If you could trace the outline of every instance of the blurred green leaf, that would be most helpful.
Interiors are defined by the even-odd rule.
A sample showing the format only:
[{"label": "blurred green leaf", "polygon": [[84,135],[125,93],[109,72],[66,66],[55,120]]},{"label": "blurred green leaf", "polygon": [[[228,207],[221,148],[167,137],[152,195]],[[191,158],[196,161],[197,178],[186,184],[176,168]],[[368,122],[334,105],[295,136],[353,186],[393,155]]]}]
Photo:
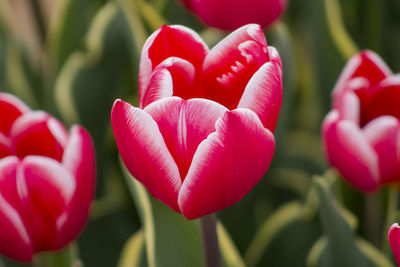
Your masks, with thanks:
[{"label": "blurred green leaf", "polygon": [[142,221],[144,231],[148,264],[151,267],[172,266],[176,267],[183,266],[204,266],[202,243],[199,223],[197,220],[189,221],[182,216],[149,195],[144,187],[130,175],[121,162],[125,177],[135,201],[138,211]]},{"label": "blurred green leaf", "polygon": [[364,240],[357,239],[352,228],[356,226],[352,217],[347,211],[339,205],[333,196],[330,185],[324,177],[316,177],[314,180],[314,187],[318,193],[319,203],[319,214],[325,236],[318,240],[311,250],[307,262],[308,266],[380,266],[392,266],[390,262],[379,252]]},{"label": "blurred green leaf", "polygon": [[91,15],[91,6],[93,2],[89,1],[60,0],[49,29],[47,44],[51,59],[56,69],[57,70],[61,69],[68,57],[74,50],[81,49],[83,44],[82,40],[89,24],[89,19]]},{"label": "blurred green leaf", "polygon": [[36,255],[33,264],[34,267],[51,267],[55,266],[60,267],[78,267],[83,266],[81,262],[78,255],[78,248],[75,243],[71,243],[71,244],[59,251],[53,252],[47,252]]},{"label": "blurred green leaf", "polygon": [[144,235],[143,230],[139,230],[139,231],[132,235],[126,243],[122,251],[121,257],[119,263],[118,262],[118,267],[132,267],[145,266],[143,258],[144,258]]},{"label": "blurred green leaf", "polygon": [[[121,165],[125,178],[133,197],[143,224],[145,242],[146,246],[147,260],[150,267],[158,266],[204,266],[203,251],[199,220],[189,221],[180,214],[173,211],[168,207],[148,194],[143,185],[131,176],[121,161]],[[220,247],[223,260],[226,267],[244,267],[245,265],[231,238],[222,224],[218,221],[217,228]]]}]

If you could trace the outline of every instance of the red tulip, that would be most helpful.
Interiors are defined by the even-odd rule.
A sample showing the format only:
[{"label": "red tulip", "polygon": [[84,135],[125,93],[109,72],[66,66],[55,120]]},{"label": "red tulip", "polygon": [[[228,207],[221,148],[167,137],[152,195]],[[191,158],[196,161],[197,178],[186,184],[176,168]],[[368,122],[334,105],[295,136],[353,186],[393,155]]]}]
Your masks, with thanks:
[{"label": "red tulip", "polygon": [[398,224],[396,223],[390,227],[390,229],[388,234],[388,238],[393,254],[399,266],[400,264],[400,228]]},{"label": "red tulip", "polygon": [[364,191],[374,191],[382,184],[399,181],[400,177],[400,127],[399,123],[400,111],[400,75],[393,75],[387,66],[377,55],[370,51],[363,51],[352,58],[343,71],[333,92],[333,108],[326,117],[323,124],[323,135],[327,155],[331,165],[338,169],[344,178],[355,187]]},{"label": "red tulip", "polygon": [[224,30],[233,30],[246,24],[253,23],[259,24],[263,27],[267,27],[280,17],[286,6],[288,0],[250,0],[246,1],[240,0],[181,0],[187,8],[194,12],[202,21],[211,26],[223,29]]},{"label": "red tulip", "polygon": [[19,261],[31,261],[34,254],[43,251],[59,250],[75,238],[82,228],[87,218],[94,190],[95,170],[94,150],[91,139],[87,132],[79,126],[73,126],[69,134],[59,121],[42,111],[31,111],[27,106],[14,96],[4,93],[0,93],[0,145],[0,253],[6,256]]},{"label": "red tulip", "polygon": [[140,65],[139,82],[140,110],[118,99],[114,104],[112,111],[112,124],[118,148],[123,161],[132,175],[144,185],[152,195],[190,220],[221,210],[232,205],[242,198],[260,180],[267,170],[271,161],[275,145],[273,133],[279,113],[282,95],[282,75],[280,59],[276,49],[268,47],[260,26],[248,25],[234,32],[223,40],[210,51],[197,34],[191,30],[182,26],[164,26],[149,37],[143,49]]}]

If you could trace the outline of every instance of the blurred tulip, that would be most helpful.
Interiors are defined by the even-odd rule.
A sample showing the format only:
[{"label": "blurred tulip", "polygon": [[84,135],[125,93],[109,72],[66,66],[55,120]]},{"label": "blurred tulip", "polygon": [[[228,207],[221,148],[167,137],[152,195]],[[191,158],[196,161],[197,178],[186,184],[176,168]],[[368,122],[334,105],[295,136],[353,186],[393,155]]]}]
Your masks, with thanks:
[{"label": "blurred tulip", "polygon": [[388,238],[390,245],[392,249],[393,254],[399,266],[400,264],[400,228],[398,224],[396,223],[391,226],[388,234]]},{"label": "blurred tulip", "polygon": [[399,124],[400,110],[400,75],[392,75],[391,71],[377,55],[370,51],[363,51],[350,59],[337,83],[333,92],[333,108],[325,118],[322,129],[326,153],[331,165],[337,169],[347,181],[357,188],[364,191],[374,191],[382,184],[399,181],[400,177],[400,128]]},{"label": "blurred tulip", "polygon": [[27,106],[14,96],[4,93],[0,93],[0,145],[0,253],[15,260],[22,261],[31,261],[35,253],[60,249],[76,238],[87,219],[90,203],[93,197],[95,178],[95,162],[93,145],[89,134],[79,126],[73,126],[69,134],[59,121],[42,111],[31,111]]},{"label": "blurred tulip", "polygon": [[223,40],[210,51],[197,34],[191,30],[182,26],[164,26],[149,37],[143,48],[140,65],[139,82],[140,110],[118,99],[114,104],[112,112],[112,124],[117,144],[123,161],[132,175],[142,183],[152,195],[190,220],[231,206],[243,197],[260,180],[267,170],[273,155],[275,143],[273,135],[280,109],[282,94],[282,75],[280,57],[273,47],[268,47],[261,28],[256,25],[248,25],[237,30]]},{"label": "blurred tulip", "polygon": [[239,0],[181,0],[187,8],[196,14],[202,21],[211,26],[230,31],[247,24],[252,23],[260,24],[263,28],[268,26],[278,19],[280,17],[286,6],[288,0],[251,0],[247,1]]}]

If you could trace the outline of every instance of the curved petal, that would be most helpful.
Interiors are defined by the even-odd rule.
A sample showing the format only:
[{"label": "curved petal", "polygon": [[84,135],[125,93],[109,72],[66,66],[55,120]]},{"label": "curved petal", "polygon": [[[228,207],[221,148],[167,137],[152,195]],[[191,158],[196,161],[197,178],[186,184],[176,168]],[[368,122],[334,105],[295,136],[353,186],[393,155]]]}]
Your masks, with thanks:
[{"label": "curved petal", "polygon": [[393,254],[398,264],[400,265],[400,228],[398,224],[396,223],[394,223],[390,228],[388,235],[389,244],[390,244]]},{"label": "curved petal", "polygon": [[189,219],[194,219],[219,210],[229,207],[241,199],[263,176],[267,170],[272,158],[275,144],[273,135],[269,130],[264,128],[261,122],[255,113],[246,109],[239,109],[226,113],[216,122],[216,132],[209,135],[207,139],[200,144],[195,154],[187,176],[182,186],[179,196],[178,202],[183,215]]},{"label": "curved petal", "polygon": [[18,211],[13,208],[5,199],[0,192],[0,237],[1,235],[0,244],[0,253],[12,259],[19,261],[28,262],[32,261],[34,251],[33,249],[32,242],[26,229],[23,221]]},{"label": "curved petal", "polygon": [[194,85],[195,75],[195,70],[193,65],[189,61],[174,57],[169,57],[157,66],[152,74],[144,94],[140,96],[140,107],[142,108],[155,101],[164,97],[168,97],[174,95],[185,99],[197,97],[201,97],[201,87]]},{"label": "curved petal", "polygon": [[360,123],[360,103],[359,99],[356,94],[352,91],[350,91],[343,93],[333,104],[333,108],[338,111],[341,120],[348,120],[352,122],[357,125],[361,124]]},{"label": "curved petal", "polygon": [[281,107],[282,97],[282,72],[280,67],[277,63],[268,62],[263,65],[252,77],[246,87],[238,105],[238,108],[247,108],[253,110],[258,115],[264,126],[273,132],[275,129]]},{"label": "curved petal", "polygon": [[24,158],[17,171],[17,184],[18,192],[22,202],[23,208],[24,220],[30,222],[27,226],[34,243],[35,252],[54,249],[56,245],[56,220],[62,213],[71,200],[75,191],[76,184],[75,180],[69,172],[57,161],[48,157],[36,156],[29,156]]},{"label": "curved petal", "polygon": [[158,126],[166,144],[179,169],[181,179],[184,180],[197,148],[200,143],[211,133],[215,131],[215,122],[228,110],[218,103],[204,99],[191,99],[186,101],[176,97],[163,99],[148,106],[145,111],[150,114]]},{"label": "curved petal", "polygon": [[378,157],[372,146],[369,144],[367,139],[356,125],[350,121],[346,120],[339,120],[339,115],[337,111],[333,110],[326,117],[323,124],[323,133],[325,150],[331,165],[339,170],[342,175],[347,181],[360,190],[367,191],[374,191],[379,187],[380,180]]},{"label": "curved petal", "polygon": [[47,156],[55,159],[61,161],[66,141],[66,131],[62,125],[48,114],[47,113],[38,111],[39,112],[30,112],[23,115],[18,118],[13,125],[11,131],[11,136],[13,143],[13,147],[16,155],[22,158],[28,155],[38,155]]},{"label": "curved petal", "polygon": [[150,115],[140,109],[133,107],[127,103],[120,100],[116,100],[113,105],[111,117],[113,130],[119,152],[124,163],[131,174],[145,186],[154,197],[160,200],[168,206],[177,211],[179,211],[177,200],[179,190],[181,186],[181,181],[178,168],[165,143],[157,125]]},{"label": "curved petal", "polygon": [[377,54],[373,52],[368,50],[364,50],[351,58],[346,65],[341,74],[337,82],[333,91],[333,97],[335,98],[342,93],[345,87],[345,83],[351,79],[357,77],[362,77],[366,78],[370,82],[372,86],[374,85],[386,77],[391,75],[393,73],[391,71],[384,62]]},{"label": "curved petal", "polygon": [[250,24],[240,28],[229,35],[212,48],[204,60],[203,69],[204,79],[207,98],[218,102],[230,109],[236,108],[247,84],[250,79],[259,68],[265,63],[269,61],[267,42],[260,26],[254,24]]},{"label": "curved petal", "polygon": [[93,144],[90,136],[86,130],[79,126],[72,126],[70,137],[63,156],[62,164],[66,170],[70,172],[75,180],[76,188],[72,200],[62,215],[58,218],[57,223],[58,234],[57,247],[61,248],[74,239],[81,230],[87,219],[89,212],[91,202],[94,196],[95,182],[95,174],[96,170],[95,165],[95,153]]},{"label": "curved petal", "polygon": [[16,178],[17,168],[20,162],[17,156],[9,156],[0,160],[0,191],[5,199],[16,209],[19,210],[21,209],[21,201],[17,189]]},{"label": "curved petal", "polygon": [[3,114],[0,121],[0,133],[5,133],[3,134],[8,135],[12,125],[15,120],[24,113],[25,113],[31,110],[20,100],[16,97],[10,94],[4,93],[0,93],[0,114]]},{"label": "curved petal", "polygon": [[169,57],[179,57],[192,63],[197,73],[200,72],[204,58],[208,52],[208,48],[199,35],[194,31],[186,27],[179,25],[174,25],[168,26],[164,25],[147,39],[142,50],[139,72],[139,96],[144,95],[153,70],[162,62]]},{"label": "curved petal", "polygon": [[192,0],[183,0],[187,7],[195,13],[208,25],[231,31],[243,25],[250,23],[255,23],[259,24],[263,27],[266,27],[280,17],[286,5],[287,0],[268,0],[270,1],[260,0],[245,1],[239,0],[204,0],[200,1]]},{"label": "curved petal", "polygon": [[382,116],[370,122],[362,129],[365,136],[378,155],[380,171],[382,179],[381,183],[385,183],[395,181],[399,181],[400,177],[400,159],[398,154],[399,149],[400,127],[398,119],[391,116]]},{"label": "curved petal", "polygon": [[2,159],[4,157],[11,155],[13,151],[12,148],[12,142],[10,138],[6,136],[1,132],[0,133],[0,159]]}]

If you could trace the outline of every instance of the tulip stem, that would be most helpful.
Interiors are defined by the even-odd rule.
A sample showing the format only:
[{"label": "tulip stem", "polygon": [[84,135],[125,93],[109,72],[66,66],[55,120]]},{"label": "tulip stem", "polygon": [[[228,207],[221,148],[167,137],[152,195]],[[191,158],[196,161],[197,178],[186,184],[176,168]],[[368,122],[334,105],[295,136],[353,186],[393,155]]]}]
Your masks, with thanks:
[{"label": "tulip stem", "polygon": [[214,213],[205,216],[200,219],[201,223],[202,236],[203,240],[203,251],[205,262],[205,267],[221,267],[221,256],[219,246],[217,233],[216,226],[216,216]]},{"label": "tulip stem", "polygon": [[398,206],[398,201],[399,199],[397,189],[395,188],[390,187],[388,190],[387,209],[386,213],[386,217],[382,241],[382,249],[385,253],[387,255],[391,255],[391,249],[388,242],[387,241],[388,232],[390,228],[390,227],[393,223],[397,222],[398,216],[397,210]]}]

